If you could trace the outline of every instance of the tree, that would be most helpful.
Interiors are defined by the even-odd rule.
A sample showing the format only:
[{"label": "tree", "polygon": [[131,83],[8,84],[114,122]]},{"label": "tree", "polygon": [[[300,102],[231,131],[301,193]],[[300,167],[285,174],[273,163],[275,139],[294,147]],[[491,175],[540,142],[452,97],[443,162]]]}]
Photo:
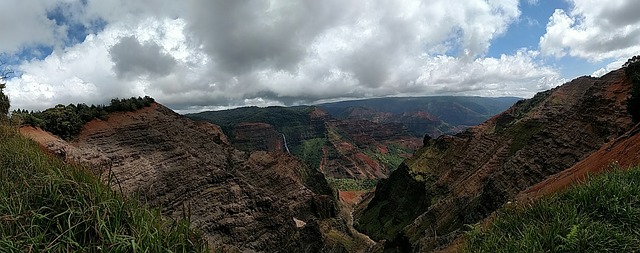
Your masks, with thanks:
[{"label": "tree", "polygon": [[[10,106],[10,102],[8,96],[3,93],[6,83],[5,81],[8,77],[11,72],[5,68],[3,68],[0,73],[0,118],[5,118],[7,115],[9,111]],[[5,65],[2,63],[0,63],[0,67],[1,66]]]},{"label": "tree", "polygon": [[632,83],[631,95],[627,101],[627,108],[632,117],[634,122],[640,122],[640,56],[635,56],[629,60],[622,66],[625,67],[625,73]]},{"label": "tree", "polygon": [[1,82],[0,83],[0,115],[5,116],[7,115],[9,111],[10,103],[8,96],[6,96],[3,92],[4,87],[5,89],[5,83]]}]

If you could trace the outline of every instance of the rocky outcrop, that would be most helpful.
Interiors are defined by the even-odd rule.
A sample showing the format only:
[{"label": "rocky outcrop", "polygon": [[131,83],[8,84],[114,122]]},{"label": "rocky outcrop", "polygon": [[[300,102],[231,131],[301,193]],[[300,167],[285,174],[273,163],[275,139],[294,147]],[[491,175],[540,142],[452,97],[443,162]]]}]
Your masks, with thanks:
[{"label": "rocky outcrop", "polygon": [[[154,104],[150,107],[128,113],[113,113],[105,120],[95,120],[87,123],[77,139],[69,144],[56,139],[52,145],[54,137],[34,138],[46,147],[59,146],[57,154],[66,159],[91,166],[115,189],[138,196],[151,206],[160,208],[162,212],[174,217],[189,215],[193,224],[203,231],[208,241],[216,248],[224,251],[263,252],[313,252],[334,250],[338,252],[345,250],[343,244],[327,242],[327,233],[338,234],[349,241],[351,236],[342,220],[336,218],[337,212],[333,194],[322,174],[309,168],[295,158],[285,153],[243,152],[229,145],[224,135],[217,126],[207,123],[198,123],[181,116],[159,104]],[[31,136],[47,136],[44,132],[27,128],[22,132]]]},{"label": "rocky outcrop", "polygon": [[[415,156],[405,161],[406,167],[402,167],[378,185],[376,194],[365,209],[357,217],[357,228],[377,240],[387,240],[387,250],[423,252],[432,250],[442,245],[446,245],[465,224],[472,224],[481,220],[525,189],[560,171],[570,167],[600,148],[604,144],[622,135],[633,126],[625,105],[631,84],[627,79],[623,70],[617,70],[600,78],[582,77],[549,91],[537,94],[534,98],[519,102],[505,112],[492,118],[486,122],[454,136],[444,136],[434,139],[425,138],[425,146],[416,152]],[[405,206],[394,201],[399,198],[411,199],[416,206]]]}]

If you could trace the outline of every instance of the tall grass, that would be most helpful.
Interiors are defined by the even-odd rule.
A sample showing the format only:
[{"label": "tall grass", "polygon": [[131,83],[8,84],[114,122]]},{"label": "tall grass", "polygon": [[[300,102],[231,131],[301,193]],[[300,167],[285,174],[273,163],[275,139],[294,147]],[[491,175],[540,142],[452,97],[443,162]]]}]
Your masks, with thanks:
[{"label": "tall grass", "polygon": [[201,238],[200,234],[189,228],[188,218],[178,221],[163,219],[157,210],[148,209],[136,201],[122,197],[89,173],[79,168],[68,165],[42,152],[36,143],[20,136],[13,127],[0,124],[0,252],[201,252],[207,250],[206,244]]},{"label": "tall grass", "polygon": [[575,186],[564,192],[538,201],[527,207],[512,207],[503,209],[489,227],[484,229],[476,227],[469,232],[466,237],[466,242],[463,248],[463,252],[640,252],[640,167],[636,167],[629,170],[615,170],[592,178],[582,185]]}]

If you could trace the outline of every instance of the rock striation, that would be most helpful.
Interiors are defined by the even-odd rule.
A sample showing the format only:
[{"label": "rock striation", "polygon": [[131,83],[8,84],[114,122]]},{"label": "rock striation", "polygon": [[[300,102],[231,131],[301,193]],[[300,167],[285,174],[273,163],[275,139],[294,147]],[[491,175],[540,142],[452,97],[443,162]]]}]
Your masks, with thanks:
[{"label": "rock striation", "polygon": [[279,133],[272,125],[266,123],[258,122],[256,123],[244,122],[237,125],[233,128],[234,141],[233,146],[244,151],[270,151],[283,152],[285,148],[283,134]]},{"label": "rock striation", "polygon": [[337,234],[348,241],[352,234],[346,230],[345,222],[338,218],[334,194],[321,173],[309,168],[297,159],[285,153],[243,152],[231,146],[219,127],[209,123],[196,122],[182,116],[159,104],[154,104],[150,107],[127,113],[113,113],[105,120],[94,120],[86,124],[77,139],[67,143],[37,129],[25,127],[22,131],[62,158],[92,168],[114,188],[136,196],[151,206],[160,208],[162,212],[176,218],[188,215],[195,226],[202,230],[207,239],[215,249],[232,252],[312,252],[329,251],[342,252],[346,250],[345,246],[328,237],[327,233]]},{"label": "rock striation", "polygon": [[581,77],[554,89],[540,93],[531,99],[520,101],[506,111],[477,126],[452,136],[441,136],[435,139],[425,138],[423,147],[411,158],[407,160],[387,179],[379,183],[375,195],[368,202],[368,206],[357,213],[356,228],[376,240],[386,240],[385,247],[387,251],[410,252],[427,252],[448,244],[466,224],[473,224],[483,219],[523,190],[583,160],[606,143],[622,135],[634,126],[625,105],[631,85],[623,70],[616,70],[600,78]]}]

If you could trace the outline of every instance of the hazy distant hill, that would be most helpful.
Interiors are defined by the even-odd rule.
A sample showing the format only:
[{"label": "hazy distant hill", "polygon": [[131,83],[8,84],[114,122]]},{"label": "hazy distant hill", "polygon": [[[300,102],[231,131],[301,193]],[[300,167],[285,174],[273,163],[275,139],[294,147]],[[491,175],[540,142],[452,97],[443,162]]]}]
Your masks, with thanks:
[{"label": "hazy distant hill", "polygon": [[496,98],[484,97],[454,96],[435,96],[431,97],[414,97],[380,98],[338,102],[317,105],[335,118],[344,119],[348,118],[355,119],[365,119],[380,123],[402,123],[406,126],[415,134],[419,136],[426,134],[436,137],[445,133],[450,134],[462,131],[468,127],[480,124],[489,118],[507,109],[522,98],[510,97],[500,97]]}]

